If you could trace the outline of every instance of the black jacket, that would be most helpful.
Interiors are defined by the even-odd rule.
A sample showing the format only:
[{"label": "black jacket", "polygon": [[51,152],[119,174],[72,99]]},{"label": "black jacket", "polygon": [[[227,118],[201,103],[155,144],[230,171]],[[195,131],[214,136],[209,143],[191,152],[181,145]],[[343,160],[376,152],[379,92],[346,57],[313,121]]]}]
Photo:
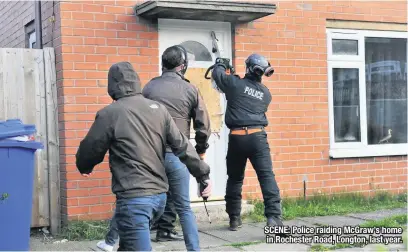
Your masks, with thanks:
[{"label": "black jacket", "polygon": [[[209,115],[198,88],[191,84],[182,76],[176,72],[172,71],[164,71],[162,75],[153,79],[148,83],[147,83],[142,92],[145,97],[161,103],[165,106],[171,115],[179,129],[189,138],[190,135],[191,118],[193,121],[193,125],[195,132],[196,149],[199,154],[205,153],[208,146],[208,142],[211,132]],[[167,151],[172,152],[169,147]]]},{"label": "black jacket", "polygon": [[109,162],[112,175],[112,190],[118,198],[125,198],[147,196],[167,192],[169,188],[164,166],[165,149],[168,144],[173,151],[188,168],[191,174],[199,181],[208,178],[210,170],[208,165],[201,160],[186,136],[180,132],[167,110],[163,105],[145,98],[141,94],[140,79],[129,62],[119,62],[110,68],[108,78],[108,93],[116,101],[98,112],[94,122],[87,135],[81,142],[76,155],[76,163],[78,170],[82,173],[91,173],[95,165],[103,161],[105,154],[109,149]]},{"label": "black jacket", "polygon": [[268,126],[268,121],[266,115],[267,110],[272,98],[268,88],[254,78],[247,74],[243,79],[236,75],[227,75],[225,67],[222,65],[216,65],[212,72],[212,77],[219,89],[225,93],[227,101],[227,106],[225,120],[227,127],[231,129],[249,126]]}]

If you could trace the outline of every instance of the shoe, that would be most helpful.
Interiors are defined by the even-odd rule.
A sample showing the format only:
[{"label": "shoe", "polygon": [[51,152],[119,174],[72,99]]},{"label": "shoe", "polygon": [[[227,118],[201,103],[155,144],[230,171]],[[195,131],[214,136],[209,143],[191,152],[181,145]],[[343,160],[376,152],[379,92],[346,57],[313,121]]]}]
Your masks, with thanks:
[{"label": "shoe", "polygon": [[280,218],[281,217],[275,216],[273,217],[268,217],[267,220],[267,226],[283,226],[283,224]]},{"label": "shoe", "polygon": [[242,222],[241,217],[231,216],[230,219],[229,226],[229,230],[232,231],[236,231],[240,228],[242,227]]},{"label": "shoe", "polygon": [[106,242],[105,241],[101,241],[97,243],[97,247],[102,250],[108,252],[112,252],[113,250],[113,246],[106,244]]},{"label": "shoe", "polygon": [[156,241],[184,241],[184,239],[183,235],[179,234],[178,233],[178,232],[174,230],[170,231],[158,230],[156,236]]},{"label": "shoe", "polygon": [[[268,217],[267,219],[267,223],[266,225],[270,227],[275,226],[284,226],[280,216],[274,216],[272,217]],[[287,237],[288,235],[289,234],[281,233],[277,233],[276,235],[284,237]]]}]

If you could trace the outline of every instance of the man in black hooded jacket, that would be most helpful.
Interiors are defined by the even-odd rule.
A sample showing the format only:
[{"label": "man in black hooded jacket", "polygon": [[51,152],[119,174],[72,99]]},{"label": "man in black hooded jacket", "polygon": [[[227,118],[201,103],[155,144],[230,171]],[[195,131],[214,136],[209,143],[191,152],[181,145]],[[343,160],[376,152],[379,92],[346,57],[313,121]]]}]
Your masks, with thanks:
[{"label": "man in black hooded jacket", "polygon": [[[109,162],[112,175],[112,190],[116,197],[116,210],[115,217],[118,227],[120,240],[119,245],[119,251],[148,251],[152,249],[150,239],[150,223],[160,217],[164,210],[168,188],[168,183],[164,166],[164,160],[166,149],[166,145],[170,146],[173,152],[186,166],[199,183],[209,179],[210,167],[202,161],[186,136],[181,133],[166,108],[157,102],[144,98],[141,93],[141,87],[139,77],[129,62],[121,62],[111,66],[108,76],[108,93],[115,102],[100,110],[97,114],[94,122],[85,138],[81,142],[76,157],[76,165],[81,174],[89,176],[96,165],[102,162],[106,153],[109,149]],[[201,196],[209,196],[212,188],[208,187],[201,192]]]}]

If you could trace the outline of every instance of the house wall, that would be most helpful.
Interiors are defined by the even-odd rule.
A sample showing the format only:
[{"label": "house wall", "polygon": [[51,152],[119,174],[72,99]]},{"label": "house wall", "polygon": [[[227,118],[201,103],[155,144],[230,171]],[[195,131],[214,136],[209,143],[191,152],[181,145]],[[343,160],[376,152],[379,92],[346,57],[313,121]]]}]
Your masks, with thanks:
[{"label": "house wall", "polygon": [[[268,57],[276,70],[276,74],[265,82],[274,97],[267,115],[271,124],[267,129],[275,173],[283,196],[297,196],[303,191],[303,176],[307,174],[309,194],[315,191],[337,192],[342,190],[368,192],[376,188],[381,188],[396,192],[406,191],[407,156],[342,159],[331,160],[328,155],[329,147],[327,76],[326,19],[339,19],[361,21],[407,23],[406,2],[387,2],[385,7],[383,2],[367,1],[347,1],[291,2],[277,2],[277,13],[252,23],[236,26],[234,64],[239,74],[244,74],[243,60],[255,51]],[[121,61],[131,61],[144,83],[158,74],[159,67],[157,26],[134,16],[132,7],[138,2],[106,1],[82,2],[76,1],[71,3],[61,2],[61,45],[57,59],[57,70],[59,102],[59,117],[62,208],[65,219],[108,219],[114,207],[110,184],[111,175],[106,162],[97,167],[89,180],[81,176],[75,166],[75,154],[80,141],[86,134],[94,119],[96,112],[112,101],[107,95],[107,72],[111,64]],[[261,197],[260,191],[254,170],[249,167],[246,172],[244,191],[245,197]]]},{"label": "house wall", "polygon": [[[35,16],[35,10],[34,1],[0,1],[0,47],[5,48],[5,47],[16,48],[22,48],[26,47],[26,35],[25,26],[34,20]],[[54,23],[52,17],[53,15],[58,16],[59,8],[59,1],[42,1],[42,5],[41,10],[42,14],[43,44],[44,47],[52,47],[56,45],[52,43],[59,35],[55,30],[56,27],[60,27],[58,23]],[[29,29],[34,29],[34,23],[29,25]]]}]

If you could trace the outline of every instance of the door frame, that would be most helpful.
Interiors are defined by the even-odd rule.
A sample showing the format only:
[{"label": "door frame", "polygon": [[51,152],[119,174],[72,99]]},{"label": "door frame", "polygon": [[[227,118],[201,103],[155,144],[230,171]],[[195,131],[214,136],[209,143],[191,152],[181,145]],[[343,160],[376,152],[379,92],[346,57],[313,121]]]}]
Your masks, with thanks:
[{"label": "door frame", "polygon": [[[231,42],[226,44],[228,44],[227,48],[224,48],[224,45],[219,45],[219,49],[223,52],[222,56],[228,58],[232,58],[232,36],[231,23],[227,22],[203,21],[175,19],[158,19],[158,35],[159,59],[161,59],[162,50],[161,45],[164,44],[159,42],[163,39],[160,35],[160,30],[177,30],[179,31],[188,30],[213,31],[227,34],[226,40]],[[199,63],[193,66],[196,67],[209,67]],[[161,74],[161,62],[159,62],[159,74]]]},{"label": "door frame", "polygon": [[[227,22],[201,21],[192,20],[170,19],[158,19],[158,40],[159,54],[158,56],[161,60],[161,55],[165,49],[162,45],[166,43],[162,42],[165,38],[163,38],[160,31],[166,30],[167,31],[171,30],[180,31],[187,31],[191,30],[207,32],[208,31],[210,37],[210,31],[213,31],[217,33],[221,33],[225,34],[225,42],[218,45],[222,57],[232,58],[232,36],[231,23]],[[228,138],[229,130],[225,124],[226,99],[224,94],[220,94],[221,105],[221,110],[224,114],[223,123],[219,134],[223,134],[225,138],[224,148],[224,154],[227,155],[228,143]],[[203,64],[195,62],[191,67],[206,68],[212,64],[205,63]],[[224,201],[224,197],[218,196],[210,197],[210,201]],[[161,62],[159,62],[159,74],[162,74]],[[195,202],[196,200],[191,198],[196,198],[190,195],[191,202]],[[214,54],[210,51],[213,58]],[[216,169],[216,167],[212,167],[212,169]],[[191,141],[191,136],[189,136],[189,137]],[[211,135],[215,135],[214,133]]]}]

